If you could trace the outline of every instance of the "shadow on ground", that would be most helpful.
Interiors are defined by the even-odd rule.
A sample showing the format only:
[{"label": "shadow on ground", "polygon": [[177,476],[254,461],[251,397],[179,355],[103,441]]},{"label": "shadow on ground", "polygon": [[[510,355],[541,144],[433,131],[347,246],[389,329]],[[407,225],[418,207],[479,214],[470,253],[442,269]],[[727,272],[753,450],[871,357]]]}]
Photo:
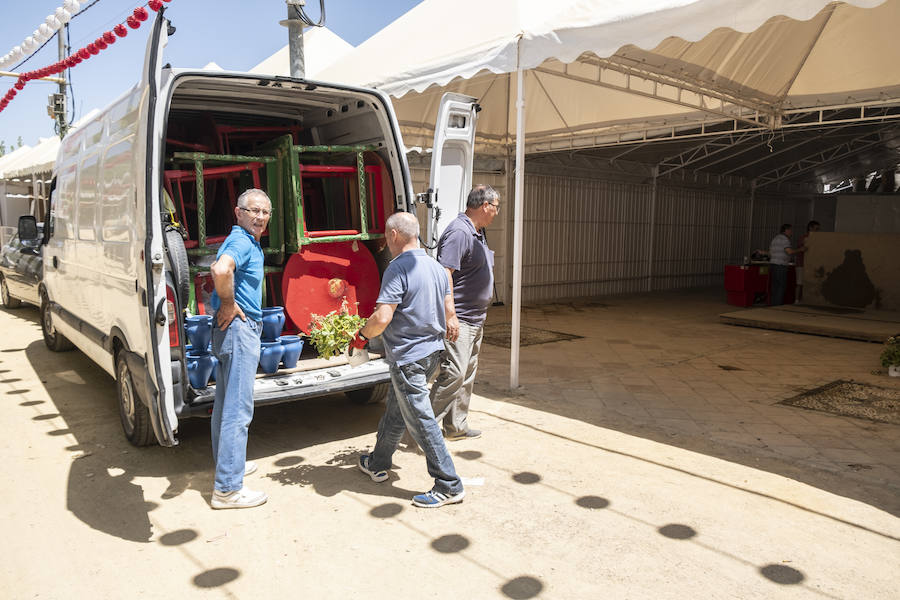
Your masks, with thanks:
[{"label": "shadow on ground", "polygon": [[[895,483],[886,482],[876,477],[867,478],[851,465],[847,465],[847,473],[840,473],[745,447],[717,442],[702,434],[677,433],[605,408],[596,398],[568,399],[562,394],[547,395],[530,391],[527,383],[513,393],[508,387],[509,350],[494,346],[482,346],[482,361],[491,360],[494,374],[503,373],[503,377],[487,377],[480,371],[474,392],[493,400],[511,403],[577,420],[597,426],[781,475],[841,496],[849,497],[900,517],[900,490]],[[607,339],[593,331],[572,328],[572,323],[593,318],[610,319],[601,315],[608,307],[635,302],[625,308],[617,307],[617,319],[631,321],[641,328],[640,348],[657,348],[665,337],[677,336],[679,329],[688,332],[698,320],[706,327],[723,328],[719,336],[739,338],[742,329],[719,323],[716,315],[726,308],[719,289],[681,290],[672,294],[669,322],[646,323],[653,316],[641,313],[640,301],[651,295],[619,296],[590,301],[525,307],[522,325],[536,322],[551,329],[566,330],[560,321],[569,323],[569,331],[584,336],[583,340],[563,341],[521,348],[521,375],[523,382],[528,378],[528,365],[539,361],[538,348],[564,347],[571,344],[579,344],[588,351],[593,343],[632,343],[628,340]],[[583,363],[567,365],[564,369],[583,383],[593,374],[602,372],[608,365],[593,365],[586,358]],[[615,363],[607,367],[627,370],[630,365]],[[552,384],[561,389],[566,385],[561,379]],[[503,318],[502,314],[491,313],[489,318]],[[660,340],[654,339],[654,328],[658,330]],[[862,419],[860,424],[864,429],[869,422]],[[807,337],[802,334],[781,334]],[[851,344],[865,344],[861,342],[845,342]]]},{"label": "shadow on ground", "polygon": [[[213,468],[207,419],[188,419],[179,423],[179,437],[181,444],[173,448],[154,446],[138,448],[128,444],[121,430],[114,379],[79,351],[52,353],[40,339],[7,352],[23,352],[46,390],[52,407],[41,407],[45,415],[34,418],[35,423],[43,423],[52,416],[62,417],[67,428],[47,431],[50,436],[70,436],[73,440],[60,460],[72,461],[68,479],[66,505],[73,515],[94,529],[129,541],[148,542],[153,534],[149,514],[163,502],[189,492],[198,494],[197,503],[208,503],[213,487]],[[344,437],[350,438],[374,431],[381,413],[381,406],[358,406],[340,395],[306,401],[256,408],[248,449],[248,460],[285,453],[297,453],[296,457],[280,459],[284,468],[272,477],[283,482],[313,485],[321,494],[332,495],[343,489],[371,490],[355,471],[353,477],[331,472],[341,470],[340,464],[312,467],[303,466],[299,453],[305,448]],[[167,478],[168,486],[160,498],[148,498],[136,479],[142,477]],[[39,313],[23,310],[14,312],[16,317],[33,322],[39,330]],[[394,487],[380,489],[389,496],[408,498],[410,492]],[[31,391],[24,387],[9,391],[10,398]],[[42,404],[44,400],[23,400],[21,404],[31,406]],[[207,579],[218,579],[220,574],[212,574]]]}]

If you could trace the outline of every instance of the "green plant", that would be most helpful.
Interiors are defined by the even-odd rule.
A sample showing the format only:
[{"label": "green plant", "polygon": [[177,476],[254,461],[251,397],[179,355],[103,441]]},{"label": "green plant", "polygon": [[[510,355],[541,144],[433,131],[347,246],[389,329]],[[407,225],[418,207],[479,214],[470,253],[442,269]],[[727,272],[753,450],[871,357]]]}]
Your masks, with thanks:
[{"label": "green plant", "polygon": [[900,333],[887,339],[883,350],[880,357],[882,366],[885,367],[896,366],[900,366]]},{"label": "green plant", "polygon": [[321,358],[329,358],[342,354],[348,347],[356,332],[365,325],[366,319],[356,315],[350,315],[345,308],[339,312],[333,311],[324,317],[319,315],[312,315],[309,337]]}]

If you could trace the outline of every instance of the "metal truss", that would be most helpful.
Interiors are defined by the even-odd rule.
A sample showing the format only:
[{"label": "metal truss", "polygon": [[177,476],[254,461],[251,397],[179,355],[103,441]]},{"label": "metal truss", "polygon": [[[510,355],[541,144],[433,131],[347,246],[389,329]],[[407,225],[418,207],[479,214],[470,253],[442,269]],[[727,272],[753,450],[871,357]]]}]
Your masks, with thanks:
[{"label": "metal truss", "polygon": [[[546,152],[592,148],[639,145],[661,141],[698,139],[719,137],[725,134],[742,134],[748,132],[765,133],[773,131],[768,126],[749,126],[735,119],[719,120],[701,118],[665,122],[610,125],[603,122],[592,125],[597,129],[605,126],[605,131],[559,138],[556,132],[544,132],[530,137],[526,145],[526,152]],[[799,129],[846,124],[886,121],[900,119],[900,97],[894,99],[852,104],[834,105],[805,109],[793,109],[783,112],[781,129]],[[592,127],[588,124],[584,129]]]},{"label": "metal truss", "polygon": [[741,98],[720,91],[683,81],[676,78],[651,72],[604,59],[595,58],[584,62],[597,68],[596,77],[588,77],[571,73],[569,64],[562,64],[560,69],[542,67],[534,68],[533,72],[616,90],[702,111],[726,119],[732,119],[760,127],[778,127],[780,123],[780,112],[770,104]]},{"label": "metal truss", "polygon": [[797,160],[790,164],[774,169],[755,178],[755,185],[756,189],[794,178],[823,164],[843,159],[860,153],[875,146],[895,139],[900,138],[900,131],[887,136],[880,131],[868,133],[815,152]]},{"label": "metal truss", "polygon": [[662,159],[657,165],[659,169],[659,175],[665,175],[678,170],[683,169],[691,165],[732,149],[736,145],[760,135],[760,131],[749,131],[741,133],[730,133],[712,138],[688,150],[673,156]]}]

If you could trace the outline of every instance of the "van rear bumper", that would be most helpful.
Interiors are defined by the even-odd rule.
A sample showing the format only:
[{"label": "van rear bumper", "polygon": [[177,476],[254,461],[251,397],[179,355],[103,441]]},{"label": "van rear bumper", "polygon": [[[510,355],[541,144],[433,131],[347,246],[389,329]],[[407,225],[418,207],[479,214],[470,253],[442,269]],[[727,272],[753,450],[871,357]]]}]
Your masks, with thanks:
[{"label": "van rear bumper", "polygon": [[[368,388],[378,384],[390,381],[389,364],[383,359],[375,359],[355,368],[347,364],[308,371],[296,372],[279,375],[257,377],[254,388],[254,405],[259,406],[281,403]],[[211,385],[203,390],[194,390],[197,395],[190,403],[184,405],[179,417],[210,417],[215,394],[215,386]]]}]

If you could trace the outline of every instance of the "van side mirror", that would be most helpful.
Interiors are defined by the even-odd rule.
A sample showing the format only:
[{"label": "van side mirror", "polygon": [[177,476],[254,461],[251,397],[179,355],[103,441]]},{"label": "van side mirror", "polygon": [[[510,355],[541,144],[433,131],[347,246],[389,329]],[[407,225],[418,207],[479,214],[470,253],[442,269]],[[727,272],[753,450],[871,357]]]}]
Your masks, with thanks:
[{"label": "van side mirror", "polygon": [[18,236],[21,241],[29,241],[38,239],[38,231],[36,219],[34,216],[29,215],[19,216],[18,225]]}]

